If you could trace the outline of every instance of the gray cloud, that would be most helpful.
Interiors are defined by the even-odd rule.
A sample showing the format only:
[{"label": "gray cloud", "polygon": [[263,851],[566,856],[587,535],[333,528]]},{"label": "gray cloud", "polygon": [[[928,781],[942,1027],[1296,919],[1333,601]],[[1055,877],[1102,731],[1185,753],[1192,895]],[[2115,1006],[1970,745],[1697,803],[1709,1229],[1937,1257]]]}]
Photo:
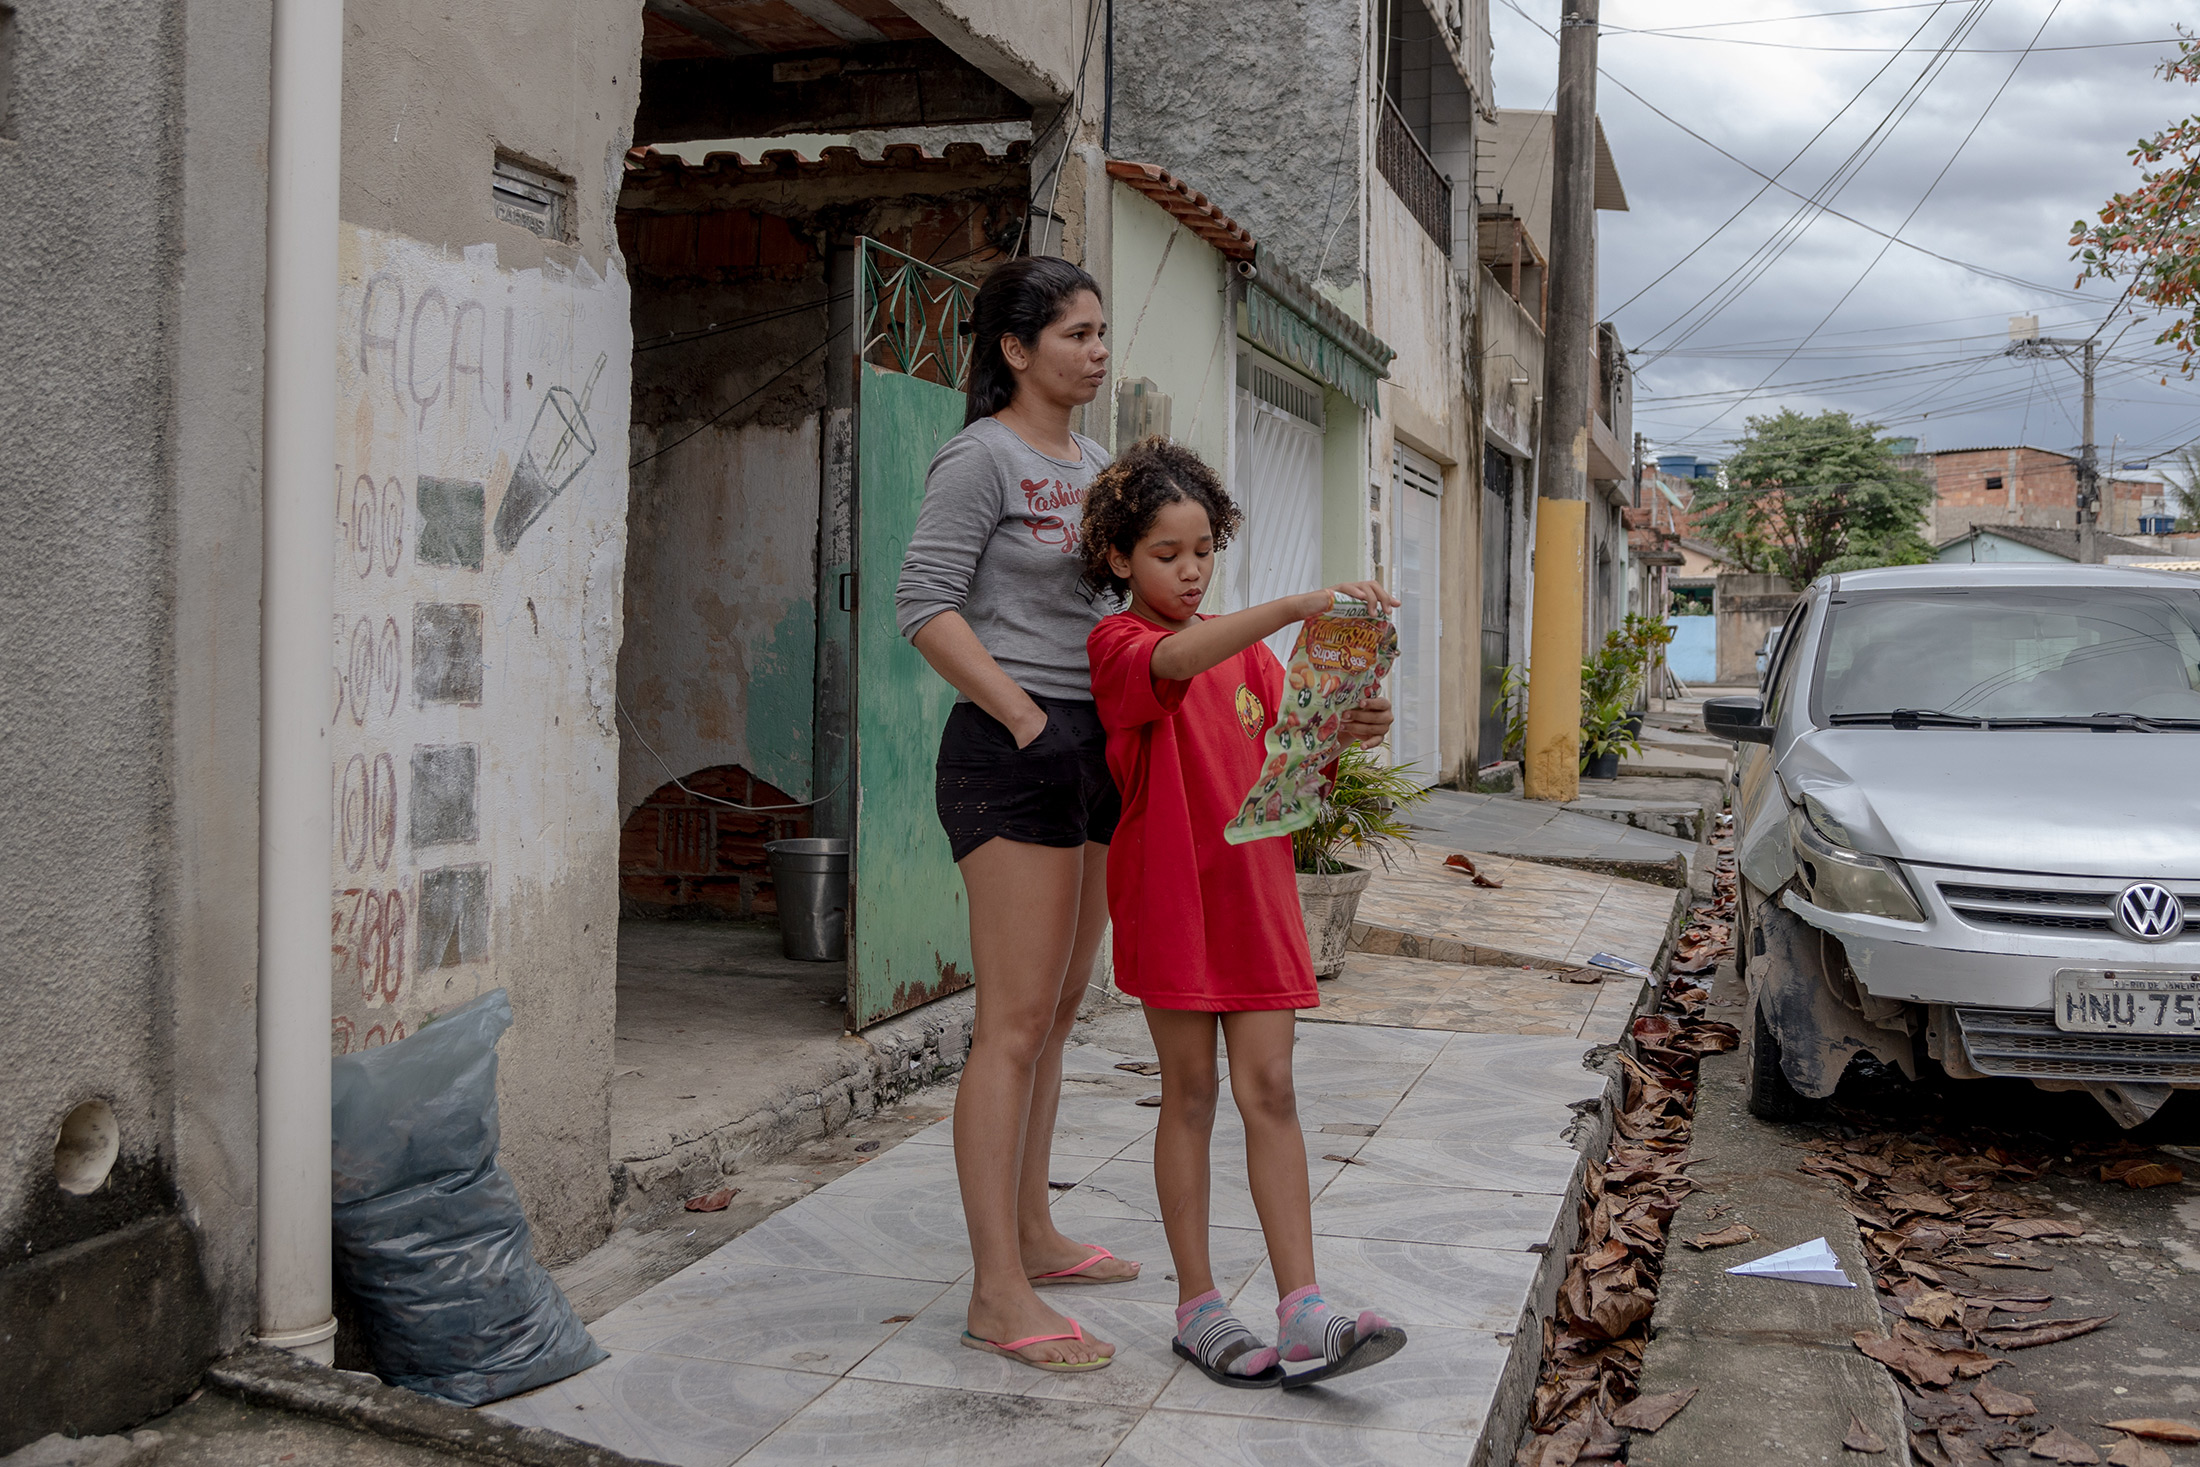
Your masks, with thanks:
[{"label": "gray cloud", "polygon": [[[1776,234],[1799,201],[1771,190],[1691,260],[1617,312],[1760,188],[1763,183],[1606,82],[1598,107],[1633,208],[1601,215],[1601,300],[1639,359],[1638,426],[1661,448],[1716,453],[1757,412],[1843,408],[1941,448],[2021,440],[2064,449],[2078,442],[2078,374],[2059,363],[2003,358],[2007,315],[2037,312],[2048,335],[2084,336],[2107,316],[2122,286],[2090,281],[2074,301],[2069,225],[2138,180],[2127,152],[2137,139],[2200,109],[2200,89],[2162,81],[2153,70],[2173,46],[2035,52],[2024,64],[1901,237],[1928,249],[2035,283],[2038,289],[1993,280],[1894,245],[1872,266],[1886,241],[1846,221],[1820,215],[1750,287],[1668,356],[1685,311]],[[1889,112],[1974,2],[1897,6],[1854,15],[1689,30],[1692,39],[1621,32],[1861,8],[1857,0],[1604,0],[1601,65],[1614,79],[1750,164],[1773,173],[1843,106],[1922,22],[1929,28],[1781,181],[1809,194]],[[2169,37],[2182,7],[2121,0],[1990,0],[1963,47],[2006,54],[1956,54],[1866,166],[1842,189],[1832,207],[1890,232],[1911,212],[2050,12],[2041,48]],[[2103,341],[2123,333],[2100,377],[2097,435],[2123,459],[2157,456],[2200,436],[2200,385],[2145,367],[2168,359],[2156,322],[2127,316],[2108,325]],[[1499,104],[1546,107],[1556,78],[1556,46],[1501,0],[1492,0]],[[1535,20],[1554,26],[1559,0],[1520,0]],[[1711,37],[1879,51],[1793,50],[1704,39]],[[1917,369],[1867,382],[1823,381],[1892,369]],[[1740,397],[1770,376],[1761,396]]]}]

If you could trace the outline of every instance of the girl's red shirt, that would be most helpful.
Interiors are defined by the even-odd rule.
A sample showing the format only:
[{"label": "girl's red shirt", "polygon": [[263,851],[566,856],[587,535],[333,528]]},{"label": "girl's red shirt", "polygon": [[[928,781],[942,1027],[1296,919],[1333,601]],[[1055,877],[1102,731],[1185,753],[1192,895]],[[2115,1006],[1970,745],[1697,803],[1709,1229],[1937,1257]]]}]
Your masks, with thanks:
[{"label": "girl's red shirt", "polygon": [[1100,620],[1087,640],[1096,709],[1108,735],[1107,760],[1123,799],[1122,817],[1110,846],[1107,871],[1116,983],[1124,992],[1160,1008],[1217,1012],[1316,1007],[1320,1004],[1296,888],[1291,841],[1279,836],[1232,846],[1223,834],[1264,765],[1264,734],[1276,715],[1283,687],[1283,667],[1265,645],[1256,644],[1187,681],[1156,679],[1152,653],[1170,631],[1127,610]]}]

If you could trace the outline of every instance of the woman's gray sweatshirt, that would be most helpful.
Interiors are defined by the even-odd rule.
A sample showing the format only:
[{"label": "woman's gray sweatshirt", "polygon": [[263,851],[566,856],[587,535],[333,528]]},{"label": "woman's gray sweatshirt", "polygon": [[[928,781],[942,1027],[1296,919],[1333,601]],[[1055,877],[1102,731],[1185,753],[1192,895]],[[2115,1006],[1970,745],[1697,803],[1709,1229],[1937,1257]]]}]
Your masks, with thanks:
[{"label": "woman's gray sweatshirt", "polygon": [[1110,457],[1096,442],[1074,433],[1083,461],[1070,464],[1039,453],[995,418],[982,418],[942,446],[929,467],[922,506],[902,566],[896,596],[897,623],[907,638],[944,611],[960,611],[986,650],[1014,681],[1035,696],[1082,700],[1092,698],[1085,641],[1095,623],[1114,606],[1082,585],[1078,535],[1086,487]]}]

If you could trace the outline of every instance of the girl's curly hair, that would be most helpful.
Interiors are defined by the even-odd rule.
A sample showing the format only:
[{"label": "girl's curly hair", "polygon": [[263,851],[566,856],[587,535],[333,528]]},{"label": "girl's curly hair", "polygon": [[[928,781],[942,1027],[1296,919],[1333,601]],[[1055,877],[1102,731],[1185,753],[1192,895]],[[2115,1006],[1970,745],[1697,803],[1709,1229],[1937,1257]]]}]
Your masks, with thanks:
[{"label": "girl's curly hair", "polygon": [[1125,596],[1129,582],[1114,573],[1108,557],[1113,550],[1129,555],[1167,504],[1190,500],[1206,510],[1216,551],[1225,548],[1242,516],[1216,473],[1191,449],[1155,435],[1135,443],[1090,482],[1084,500],[1080,544],[1084,583],[1095,592]]}]

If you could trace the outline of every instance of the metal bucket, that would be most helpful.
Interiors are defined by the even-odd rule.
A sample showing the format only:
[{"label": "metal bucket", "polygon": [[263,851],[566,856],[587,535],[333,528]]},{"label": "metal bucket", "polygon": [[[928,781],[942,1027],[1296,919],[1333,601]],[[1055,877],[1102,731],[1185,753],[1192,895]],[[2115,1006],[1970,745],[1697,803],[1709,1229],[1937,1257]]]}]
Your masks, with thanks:
[{"label": "metal bucket", "polygon": [[845,956],[846,922],[850,843],[845,839],[814,838],[773,841],[764,845],[777,894],[784,955],[789,959],[809,961],[842,961]]}]

